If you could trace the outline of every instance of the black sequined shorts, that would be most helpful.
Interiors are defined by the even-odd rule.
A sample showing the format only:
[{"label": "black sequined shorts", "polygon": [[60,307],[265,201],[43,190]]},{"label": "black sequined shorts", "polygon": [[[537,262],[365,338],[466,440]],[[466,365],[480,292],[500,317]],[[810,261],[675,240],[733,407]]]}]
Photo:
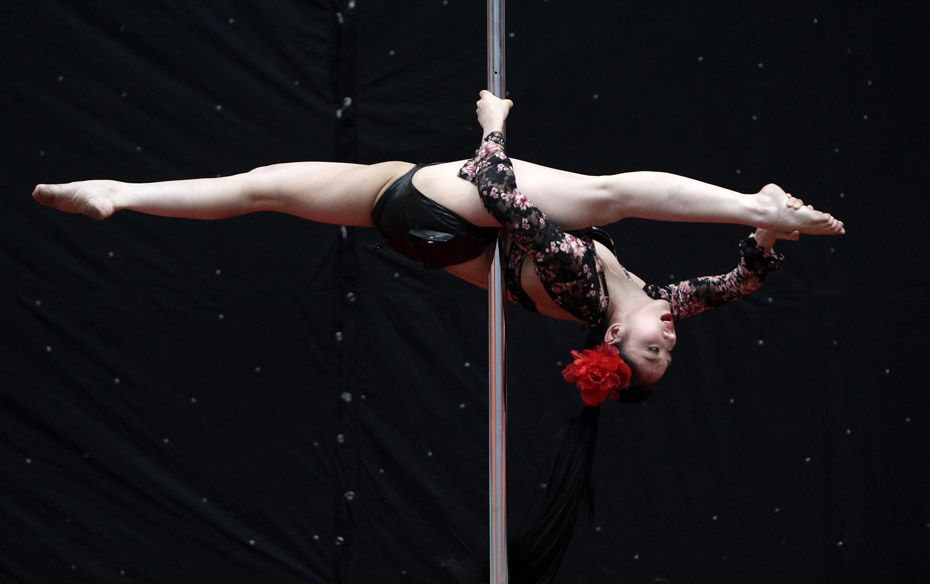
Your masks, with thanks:
[{"label": "black sequined shorts", "polygon": [[413,174],[425,165],[417,165],[390,185],[377,202],[372,211],[373,222],[390,247],[407,257],[422,262],[426,268],[441,268],[461,263],[482,255],[489,246],[494,244],[499,232],[498,228],[482,228],[472,224],[451,210],[427,197],[417,190],[412,183]]}]

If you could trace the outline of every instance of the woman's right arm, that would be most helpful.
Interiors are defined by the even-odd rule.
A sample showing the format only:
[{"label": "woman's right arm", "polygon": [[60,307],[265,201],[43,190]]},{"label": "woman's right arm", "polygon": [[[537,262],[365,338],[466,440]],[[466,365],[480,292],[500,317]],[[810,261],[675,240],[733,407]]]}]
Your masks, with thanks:
[{"label": "woman's right arm", "polygon": [[[556,303],[569,313],[586,322],[597,322],[606,309],[608,300],[598,277],[600,267],[593,245],[572,234],[566,233],[518,190],[512,162],[505,153],[503,134],[498,130],[493,130],[486,135],[474,158],[465,164],[458,176],[475,183],[483,205],[502,227],[511,245],[519,247],[535,264],[536,273]],[[481,101],[478,114],[484,129],[501,128],[503,119],[493,113],[502,109],[501,100],[497,100],[497,110],[492,109],[488,116],[482,117]],[[495,104],[488,95],[481,98],[493,108]]]}]

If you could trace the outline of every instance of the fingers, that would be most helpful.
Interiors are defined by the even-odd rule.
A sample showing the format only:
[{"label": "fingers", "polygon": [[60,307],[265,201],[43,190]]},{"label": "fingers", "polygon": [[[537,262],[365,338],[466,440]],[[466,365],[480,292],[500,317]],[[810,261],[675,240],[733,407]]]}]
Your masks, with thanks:
[{"label": "fingers", "polygon": [[800,230],[794,230],[789,232],[781,231],[761,230],[762,232],[771,236],[778,240],[784,240],[795,241],[799,240],[800,236]]},{"label": "fingers", "polygon": [[508,99],[504,99],[498,98],[495,94],[488,90],[484,89],[479,92],[479,102],[475,103],[479,103],[483,100],[495,100],[500,101],[506,104],[512,108],[514,104],[512,100]]},{"label": "fingers", "polygon": [[814,209],[813,205],[809,204],[805,204],[803,200],[799,198],[795,197],[789,193],[785,193],[787,198],[786,206],[790,208],[796,210],[805,207],[809,209]]},{"label": "fingers", "polygon": [[[801,208],[804,204],[803,200],[795,197],[789,193],[786,193],[787,200],[785,205],[789,208],[796,210]],[[813,207],[810,205],[806,205],[810,208]]]},{"label": "fingers", "polygon": [[796,230],[789,232],[778,232],[774,233],[776,239],[781,240],[797,241],[800,237],[800,231]]}]

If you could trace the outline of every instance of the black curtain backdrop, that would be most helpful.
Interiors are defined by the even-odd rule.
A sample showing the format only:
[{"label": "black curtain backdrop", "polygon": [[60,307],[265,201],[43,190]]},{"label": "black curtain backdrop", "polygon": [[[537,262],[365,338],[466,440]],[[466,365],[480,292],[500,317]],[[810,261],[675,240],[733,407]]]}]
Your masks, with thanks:
[{"label": "black curtain backdrop", "polygon": [[[449,581],[439,563],[486,548],[486,298],[484,292],[377,247],[375,231],[313,224],[273,213],[207,223],[122,213],[104,222],[53,212],[30,199],[34,184],[92,178],[149,181],[234,174],[274,162],[313,160],[426,162],[466,158],[481,139],[472,108],[485,77],[484,3],[464,0],[305,0],[161,2],[2,0],[0,311],[0,583],[416,583]],[[750,193],[773,181],[845,220],[849,235],[780,245],[789,261],[755,296],[683,323],[674,365],[651,402],[605,408],[596,460],[596,513],[579,524],[557,583],[918,582],[930,579],[930,389],[926,380],[927,268],[927,23],[921,2],[647,2],[510,0],[508,6],[509,151],[513,156],[578,172],[669,171]],[[558,373],[583,332],[513,307],[508,324],[510,527],[524,524],[558,430],[581,403]],[[728,271],[746,227],[629,221],[610,227],[624,264],[650,282]]]}]

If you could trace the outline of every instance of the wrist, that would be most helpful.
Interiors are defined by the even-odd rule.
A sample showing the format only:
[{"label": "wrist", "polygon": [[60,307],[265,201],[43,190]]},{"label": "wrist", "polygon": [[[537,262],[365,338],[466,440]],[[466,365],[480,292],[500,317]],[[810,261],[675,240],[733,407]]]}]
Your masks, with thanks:
[{"label": "wrist", "polygon": [[776,242],[776,237],[766,230],[757,229],[754,233],[749,236],[753,237],[756,241],[757,245],[765,250],[771,250]]}]

